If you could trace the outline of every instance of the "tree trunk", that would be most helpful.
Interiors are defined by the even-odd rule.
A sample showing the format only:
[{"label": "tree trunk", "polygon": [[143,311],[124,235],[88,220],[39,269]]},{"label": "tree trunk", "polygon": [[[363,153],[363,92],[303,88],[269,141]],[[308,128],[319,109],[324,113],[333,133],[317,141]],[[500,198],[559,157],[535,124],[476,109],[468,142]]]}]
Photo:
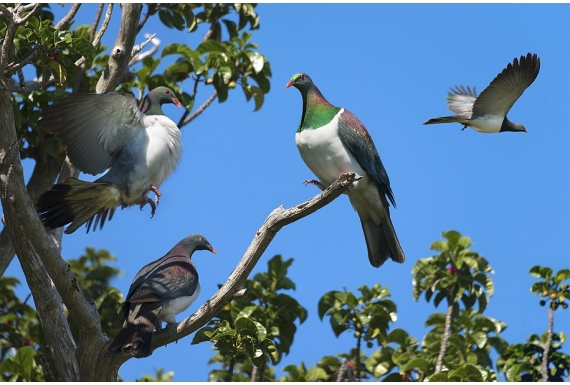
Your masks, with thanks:
[{"label": "tree trunk", "polygon": [[232,380],[235,363],[235,361],[232,357],[230,360],[230,361],[227,374],[224,381],[227,382],[231,382]]},{"label": "tree trunk", "polygon": [[542,360],[541,373],[542,371],[542,382],[548,382],[548,358],[550,347],[552,341],[553,327],[553,310],[552,306],[555,302],[551,302],[551,306],[549,306],[548,311],[548,323],[547,338],[544,345],[544,350]]},{"label": "tree trunk", "polygon": [[453,303],[447,307],[448,308],[445,320],[444,333],[439,352],[437,360],[435,369],[435,373],[440,372],[443,364],[443,360],[445,356],[449,337],[450,333],[451,324],[453,309]]}]

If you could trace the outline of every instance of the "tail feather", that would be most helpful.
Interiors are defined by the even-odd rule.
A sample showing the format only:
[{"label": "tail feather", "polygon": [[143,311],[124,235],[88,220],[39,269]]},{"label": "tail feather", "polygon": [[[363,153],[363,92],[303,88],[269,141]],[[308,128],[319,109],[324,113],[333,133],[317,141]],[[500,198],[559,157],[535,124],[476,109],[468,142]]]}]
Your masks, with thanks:
[{"label": "tail feather", "polygon": [[138,358],[149,357],[152,353],[152,339],[158,314],[164,305],[158,301],[153,303],[143,303],[131,304],[131,308],[121,330],[111,343],[106,353],[106,357],[112,357],[124,352],[129,355]]},{"label": "tail feather", "polygon": [[68,234],[72,233],[83,224],[89,220],[87,232],[88,232],[94,219],[95,219],[95,228],[99,222],[101,229],[110,211],[109,220],[112,218],[112,212],[119,203],[110,193],[110,189],[114,187],[109,183],[88,182],[73,178],[68,178],[63,182],[55,185],[41,195],[36,202],[36,209],[40,217],[46,228],[51,229],[61,227],[71,223],[71,224],[64,232]]},{"label": "tail feather", "polygon": [[460,121],[464,119],[459,116],[455,115],[451,116],[449,116],[433,118],[426,121],[423,125],[431,124],[450,123],[463,123]]},{"label": "tail feather", "polygon": [[389,258],[396,262],[401,263],[405,262],[405,257],[394,229],[390,218],[387,216],[380,225],[377,225],[370,219],[361,222],[367,246],[369,260],[372,266],[379,267]]}]

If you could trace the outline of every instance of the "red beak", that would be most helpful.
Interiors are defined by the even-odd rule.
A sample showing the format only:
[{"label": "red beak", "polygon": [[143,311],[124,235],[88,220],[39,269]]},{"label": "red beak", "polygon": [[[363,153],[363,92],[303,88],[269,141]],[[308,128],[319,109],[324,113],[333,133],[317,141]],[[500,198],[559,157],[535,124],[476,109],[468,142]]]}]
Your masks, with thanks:
[{"label": "red beak", "polygon": [[286,85],[286,88],[288,88],[294,84],[294,82],[293,81],[289,81]]},{"label": "red beak", "polygon": [[181,107],[181,104],[177,98],[172,98],[173,103],[178,107]]},{"label": "red beak", "polygon": [[210,251],[215,254],[217,254],[215,249],[210,245],[208,246]]}]

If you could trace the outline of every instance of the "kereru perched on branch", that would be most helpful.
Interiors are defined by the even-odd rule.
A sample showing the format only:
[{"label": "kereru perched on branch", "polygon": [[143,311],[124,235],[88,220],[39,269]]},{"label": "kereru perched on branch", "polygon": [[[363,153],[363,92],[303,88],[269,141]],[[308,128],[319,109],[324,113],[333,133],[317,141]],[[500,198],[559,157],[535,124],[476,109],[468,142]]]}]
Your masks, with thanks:
[{"label": "kereru perched on branch", "polygon": [[528,132],[523,125],[509,121],[506,115],[525,90],[535,81],[540,69],[540,59],[536,54],[532,55],[528,53],[526,57],[515,58],[512,64],[508,64],[506,68],[499,74],[495,78],[478,97],[474,88],[460,86],[453,89],[447,95],[448,108],[457,115],[429,119],[423,124],[454,123],[463,123],[463,131],[467,126],[481,133],[516,132]]},{"label": "kereru perched on branch", "polygon": [[193,234],[187,237],[174,246],[165,256],[143,267],[137,274],[132,282],[127,296],[122,308],[122,312],[125,319],[122,329],[114,339],[108,349],[106,356],[113,356],[123,351],[132,356],[139,358],[151,355],[151,346],[154,329],[161,329],[162,320],[171,325],[176,324],[175,316],[188,308],[199,295],[200,289],[197,270],[191,260],[192,254],[197,250],[208,250],[215,254],[217,252],[202,235]]},{"label": "kereru perched on branch", "polygon": [[327,101],[307,74],[297,73],[291,78],[286,87],[294,86],[300,91],[303,101],[303,108],[301,121],[296,133],[296,143],[303,160],[320,181],[306,181],[324,189],[334,182],[342,172],[355,172],[363,178],[355,182],[348,194],[350,201],[360,218],[368,250],[369,262],[375,267],[379,267],[389,258],[399,263],[404,262],[405,258],[390,218],[388,198],[394,206],[395,203],[388,176],[383,166],[376,148],[368,131],[358,118],[346,109],[334,106]]},{"label": "kereru perched on branch", "polygon": [[133,95],[117,93],[74,95],[51,107],[39,123],[61,141],[72,164],[83,172],[95,175],[110,169],[107,173],[93,182],[84,181],[71,177],[53,186],[38,198],[36,208],[43,223],[49,230],[71,223],[64,232],[70,234],[87,221],[87,233],[94,221],[94,230],[100,222],[101,229],[107,217],[111,219],[116,208],[150,204],[153,216],[157,205],[146,195],[152,190],[155,194],[155,200],[157,204],[161,195],[158,189],[176,167],[181,157],[182,147],[180,130],[174,122],[163,114],[162,103],[173,103],[180,108],[180,103],[171,90],[165,87],[157,87],[145,96],[139,108]]}]

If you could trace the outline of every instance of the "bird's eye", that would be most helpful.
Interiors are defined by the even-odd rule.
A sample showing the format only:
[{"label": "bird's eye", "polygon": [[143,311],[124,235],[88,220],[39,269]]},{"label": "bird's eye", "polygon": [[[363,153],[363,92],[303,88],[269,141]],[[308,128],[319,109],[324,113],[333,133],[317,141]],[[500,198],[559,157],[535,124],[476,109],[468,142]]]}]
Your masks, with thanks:
[{"label": "bird's eye", "polygon": [[303,75],[301,75],[300,78],[300,80],[304,81],[305,80],[305,76]]},{"label": "bird's eye", "polygon": [[200,241],[204,242],[205,240],[205,238],[204,237],[200,237]]},{"label": "bird's eye", "polygon": [[165,93],[165,94],[169,95],[170,94],[170,90],[166,90]]}]

